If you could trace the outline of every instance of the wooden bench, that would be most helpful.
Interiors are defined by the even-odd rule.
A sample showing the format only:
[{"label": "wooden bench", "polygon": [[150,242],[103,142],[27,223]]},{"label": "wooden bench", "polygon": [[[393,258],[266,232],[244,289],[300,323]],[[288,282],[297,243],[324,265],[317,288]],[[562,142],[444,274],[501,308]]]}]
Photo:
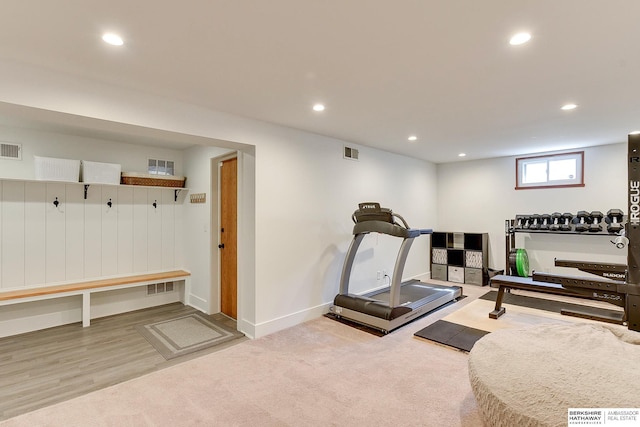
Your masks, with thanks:
[{"label": "wooden bench", "polygon": [[92,293],[142,286],[163,282],[185,280],[185,296],[190,293],[190,272],[183,270],[169,271],[145,274],[123,276],[94,280],[73,282],[54,285],[11,290],[0,292],[0,306],[12,304],[65,297],[69,296],[82,295],[82,321],[83,327],[89,326],[91,317],[90,310],[90,299]]}]

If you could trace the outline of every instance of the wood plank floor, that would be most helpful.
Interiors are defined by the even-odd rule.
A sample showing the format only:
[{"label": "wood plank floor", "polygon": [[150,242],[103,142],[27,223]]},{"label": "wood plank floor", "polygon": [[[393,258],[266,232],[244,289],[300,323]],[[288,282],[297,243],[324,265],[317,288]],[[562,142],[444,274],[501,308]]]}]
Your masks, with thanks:
[{"label": "wood plank floor", "polygon": [[[90,327],[83,328],[81,323],[77,323],[0,339],[0,421],[5,419],[97,390],[234,345],[247,339],[243,337],[215,347],[166,361],[142,335],[136,331],[135,326],[169,319],[198,311],[179,303],[161,306],[92,320]],[[221,321],[235,330],[236,322],[221,314],[209,316],[214,320]]]}]

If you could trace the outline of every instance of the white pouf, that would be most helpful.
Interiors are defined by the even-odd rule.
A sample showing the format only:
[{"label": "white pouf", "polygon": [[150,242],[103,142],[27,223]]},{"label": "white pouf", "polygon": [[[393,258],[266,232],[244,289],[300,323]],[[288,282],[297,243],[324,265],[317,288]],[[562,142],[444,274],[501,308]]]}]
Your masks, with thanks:
[{"label": "white pouf", "polygon": [[487,426],[566,426],[568,408],[640,408],[640,332],[630,331],[621,326],[601,324],[576,323],[572,324],[550,324],[521,329],[504,329],[489,334],[477,341],[469,355],[469,374],[473,391]]}]

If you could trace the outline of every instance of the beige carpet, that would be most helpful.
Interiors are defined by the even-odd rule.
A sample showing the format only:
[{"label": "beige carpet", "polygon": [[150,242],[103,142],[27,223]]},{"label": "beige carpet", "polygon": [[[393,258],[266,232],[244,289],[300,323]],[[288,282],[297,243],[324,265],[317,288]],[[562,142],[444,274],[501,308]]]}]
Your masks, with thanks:
[{"label": "beige carpet", "polygon": [[[384,337],[378,337],[323,317],[259,339],[245,342],[115,386],[1,422],[1,426],[309,426],[411,426],[480,427],[483,423],[469,383],[468,354],[412,336],[415,332],[469,304],[487,291],[486,287],[465,286],[465,293],[468,297],[433,314],[420,319]],[[503,319],[514,320],[518,313],[508,310]]]},{"label": "beige carpet", "polygon": [[262,338],[245,342],[115,386],[1,422],[1,426],[278,426],[453,426],[478,427],[482,426],[468,378],[467,354],[414,338],[413,333],[484,293],[486,289],[472,287],[464,293],[471,296],[432,315],[420,319],[384,337],[378,337],[323,317]]}]

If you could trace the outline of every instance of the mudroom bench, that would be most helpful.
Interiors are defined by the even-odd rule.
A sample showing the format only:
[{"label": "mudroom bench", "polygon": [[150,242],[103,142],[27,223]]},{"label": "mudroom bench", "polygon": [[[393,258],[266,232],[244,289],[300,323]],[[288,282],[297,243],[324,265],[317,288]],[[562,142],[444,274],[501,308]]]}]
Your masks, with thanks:
[{"label": "mudroom bench", "polygon": [[0,292],[0,306],[72,296],[82,295],[82,323],[83,327],[89,326],[91,317],[90,309],[91,305],[91,294],[99,292],[149,285],[162,282],[185,280],[185,292],[187,296],[190,288],[190,272],[183,270],[174,270],[154,273],[121,276],[95,280],[72,282],[47,286],[18,289]]}]

